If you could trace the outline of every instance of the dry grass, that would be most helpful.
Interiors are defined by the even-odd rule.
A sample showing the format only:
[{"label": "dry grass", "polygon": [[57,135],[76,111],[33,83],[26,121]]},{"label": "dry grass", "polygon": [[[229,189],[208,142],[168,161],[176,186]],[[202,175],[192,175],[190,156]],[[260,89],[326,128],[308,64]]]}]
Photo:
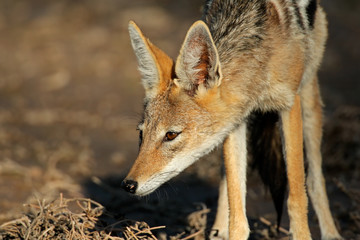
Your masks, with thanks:
[{"label": "dry grass", "polygon": [[[24,216],[18,219],[5,223],[0,226],[0,239],[82,239],[86,240],[95,239],[110,239],[115,240],[132,239],[136,240],[145,239],[153,240],[157,239],[151,231],[155,229],[164,228],[163,226],[151,228],[144,222],[139,222],[128,220],[117,221],[111,224],[106,223],[114,219],[105,209],[102,205],[90,199],[82,198],[74,198],[68,199],[61,196],[54,201],[49,202],[43,201],[38,201],[38,204],[31,204],[27,205],[28,210]],[[108,221],[99,221],[99,216],[106,215]]]},{"label": "dry grass", "polygon": [[[23,216],[17,219],[4,223],[0,227],[0,239],[37,239],[41,240],[56,239],[74,239],[93,240],[97,239],[112,240],[156,240],[158,239],[152,231],[165,228],[165,226],[149,227],[148,223],[124,219],[118,220],[99,203],[90,199],[84,198],[65,198],[61,195],[55,200],[50,202],[38,200],[37,204],[26,204],[26,211]],[[170,237],[171,240],[182,239],[180,240],[193,239],[197,240],[205,238],[206,214],[210,211],[205,206],[200,210],[189,215],[188,220],[192,229],[191,233],[187,236],[183,233]],[[163,233],[159,239],[166,239],[167,235]]]}]

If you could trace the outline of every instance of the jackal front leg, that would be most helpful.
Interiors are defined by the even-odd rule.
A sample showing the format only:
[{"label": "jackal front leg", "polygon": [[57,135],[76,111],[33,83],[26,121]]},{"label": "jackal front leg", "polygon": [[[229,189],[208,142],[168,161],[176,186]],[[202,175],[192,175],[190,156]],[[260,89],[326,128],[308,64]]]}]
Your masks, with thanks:
[{"label": "jackal front leg", "polygon": [[292,239],[299,240],[306,240],[311,239],[307,218],[308,206],[308,202],[305,189],[305,177],[303,155],[303,134],[300,96],[296,94],[294,104],[290,110],[281,112],[282,127],[285,149],[285,154],[287,169],[287,174],[289,186],[289,195],[287,203],[290,220],[290,232],[292,235]]},{"label": "jackal front leg", "polygon": [[245,203],[246,189],[246,169],[247,163],[246,140],[246,124],[243,123],[227,137],[224,143],[224,162],[226,173],[227,188],[229,207],[229,240],[240,239],[248,239],[249,233],[250,232],[246,215]]},{"label": "jackal front leg", "polygon": [[217,211],[215,221],[210,234],[210,239],[214,240],[221,239],[228,239],[229,237],[229,204],[228,202],[226,176],[224,175],[221,180],[219,188],[219,193]]},{"label": "jackal front leg", "polygon": [[308,82],[303,88],[301,94],[301,100],[303,113],[304,127],[304,135],[306,155],[308,162],[307,186],[309,195],[318,218],[321,231],[322,239],[329,240],[342,239],[336,228],[330,211],[328,198],[326,193],[325,180],[322,171],[322,160],[320,147],[322,136],[322,107],[317,78],[316,76],[312,82]]}]

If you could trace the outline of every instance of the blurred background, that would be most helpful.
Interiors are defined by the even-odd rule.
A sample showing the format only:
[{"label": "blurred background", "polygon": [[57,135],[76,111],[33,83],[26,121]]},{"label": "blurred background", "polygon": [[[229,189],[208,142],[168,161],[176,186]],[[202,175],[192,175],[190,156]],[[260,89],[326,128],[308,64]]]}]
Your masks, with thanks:
[{"label": "blurred background", "polygon": [[[141,116],[143,92],[135,58],[128,38],[127,25],[129,20],[134,20],[153,43],[175,59],[189,26],[201,17],[203,0],[138,0],[134,1],[116,0],[62,0],[58,1],[40,0],[0,0],[0,223],[17,217],[21,212],[22,204],[44,198],[49,199],[57,197],[61,191],[68,197],[80,196],[91,197],[123,216],[145,220],[152,224],[171,225],[169,232],[178,232],[186,228],[186,215],[197,208],[195,202],[203,202],[210,208],[209,221],[213,221],[217,194],[216,185],[219,179],[219,151],[200,161],[172,182],[153,199],[132,199],[118,189],[122,178],[136,157],[138,149],[138,135],[136,127]],[[328,16],[329,24],[329,38],[323,63],[319,73],[322,93],[325,106],[324,111],[325,119],[323,147],[324,167],[332,209],[338,225],[346,239],[360,239],[360,32],[360,0],[323,0],[322,4]],[[269,195],[254,173],[250,169],[248,216],[254,219],[264,216],[272,222],[275,218]],[[314,234],[319,234],[316,219],[311,211],[310,217]],[[181,208],[171,209],[177,216],[169,215],[168,206],[180,203]],[[288,224],[284,216],[284,227]],[[185,196],[186,201],[178,201]]]}]

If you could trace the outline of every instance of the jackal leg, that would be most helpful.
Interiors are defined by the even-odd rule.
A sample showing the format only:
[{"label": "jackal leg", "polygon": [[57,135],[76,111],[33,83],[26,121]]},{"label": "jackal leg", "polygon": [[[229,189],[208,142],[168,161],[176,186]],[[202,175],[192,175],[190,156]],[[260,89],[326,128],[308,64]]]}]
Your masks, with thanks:
[{"label": "jackal leg", "polygon": [[311,239],[307,217],[308,207],[308,203],[305,188],[305,177],[303,155],[303,136],[301,108],[300,96],[296,95],[294,104],[289,111],[282,111],[281,116],[286,160],[288,181],[289,187],[289,195],[287,203],[290,220],[290,232],[295,240],[305,240]]},{"label": "jackal leg", "polygon": [[334,239],[341,239],[341,238],[336,228],[330,212],[329,204],[326,192],[325,183],[321,167],[322,163],[321,151],[320,148],[322,136],[322,108],[317,78],[315,77],[313,81],[304,86],[301,93],[301,100],[303,113],[304,129],[304,135],[306,155],[308,162],[308,167],[307,186],[309,195],[315,211],[318,217],[322,238],[327,240]]},{"label": "jackal leg", "polygon": [[246,124],[243,123],[227,137],[224,143],[224,162],[226,173],[227,187],[229,206],[229,240],[240,239],[248,239],[249,233],[250,232],[246,215],[245,203],[246,189],[246,169],[247,163],[246,140]]},{"label": "jackal leg", "polygon": [[212,228],[213,232],[211,232],[210,238],[213,239],[228,239],[229,237],[229,208],[226,178],[225,174],[220,183],[219,190],[218,207],[214,224]]}]

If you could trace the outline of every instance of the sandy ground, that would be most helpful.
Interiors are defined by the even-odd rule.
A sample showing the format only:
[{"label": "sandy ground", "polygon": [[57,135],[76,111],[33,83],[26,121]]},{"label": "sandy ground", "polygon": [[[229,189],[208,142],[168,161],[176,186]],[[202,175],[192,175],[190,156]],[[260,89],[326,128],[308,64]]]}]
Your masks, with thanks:
[{"label": "sandy ground", "polygon": [[[161,233],[173,236],[183,232],[190,234],[203,226],[195,226],[200,223],[210,228],[216,211],[217,191],[221,164],[218,151],[200,161],[152,195],[142,199],[132,198],[120,190],[120,182],[130,167],[137,154],[137,135],[136,126],[141,117],[143,91],[127,31],[127,24],[130,19],[135,20],[149,38],[172,57],[176,57],[188,27],[201,16],[201,0],[168,1],[142,0],[131,1],[119,0],[89,1],[0,0],[0,223],[20,217],[24,210],[23,203],[36,203],[38,199],[56,199],[61,192],[67,198],[88,197],[100,203],[118,219],[127,218],[146,222],[151,226],[166,226],[166,229],[154,230],[160,239]],[[356,0],[322,1],[328,15],[330,36],[323,64],[319,74],[325,107],[324,112],[325,118],[323,152],[325,173],[332,211],[345,239],[360,239],[360,46],[360,3]],[[275,214],[269,195],[260,182],[256,173],[249,169],[249,180],[247,213],[253,230],[252,239],[271,239],[271,231],[263,219],[275,223]],[[310,208],[310,221],[314,239],[319,239],[319,230],[316,218]],[[198,210],[208,212],[206,220],[202,219],[192,220],[187,217]],[[286,213],[281,224],[285,229],[289,228]]]}]

